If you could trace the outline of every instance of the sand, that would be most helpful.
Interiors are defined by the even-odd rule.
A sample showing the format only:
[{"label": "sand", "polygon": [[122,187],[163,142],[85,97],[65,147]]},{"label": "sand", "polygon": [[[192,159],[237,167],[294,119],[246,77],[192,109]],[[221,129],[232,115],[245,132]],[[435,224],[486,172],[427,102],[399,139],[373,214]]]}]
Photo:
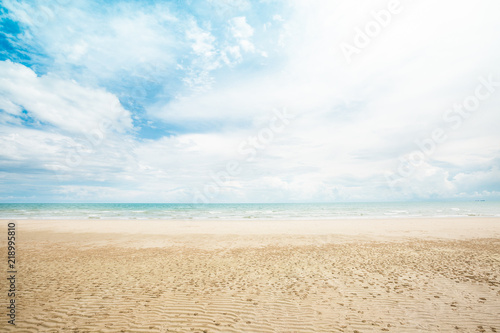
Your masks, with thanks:
[{"label": "sand", "polygon": [[[0,316],[0,331],[41,332],[384,332],[500,332],[500,218],[437,219],[297,221],[185,221],[17,220],[17,329],[8,326],[6,314]],[[1,306],[6,313],[7,283],[2,282],[0,292]],[[0,236],[1,258],[6,257],[6,237]],[[7,220],[1,220],[1,235],[6,235]],[[6,276],[6,260],[0,266]]]}]

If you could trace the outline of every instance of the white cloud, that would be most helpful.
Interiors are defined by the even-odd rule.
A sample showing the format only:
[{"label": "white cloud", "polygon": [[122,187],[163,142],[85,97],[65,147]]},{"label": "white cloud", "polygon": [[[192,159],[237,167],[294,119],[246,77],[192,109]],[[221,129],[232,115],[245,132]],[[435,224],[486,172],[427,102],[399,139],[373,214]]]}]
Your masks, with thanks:
[{"label": "white cloud", "polygon": [[247,40],[241,40],[240,43],[242,50],[246,52],[254,52],[255,50],[255,48],[253,44]]},{"label": "white cloud", "polygon": [[215,39],[213,35],[208,31],[202,29],[193,21],[191,21],[191,28],[186,33],[187,39],[192,41],[192,45],[191,45],[193,52],[203,57],[210,58],[214,56],[214,49],[215,49],[214,45]]},{"label": "white cloud", "polygon": [[273,14],[273,19],[274,21],[283,22],[284,20],[281,15],[277,14],[275,14],[274,16]]},{"label": "white cloud", "polygon": [[65,131],[76,133],[86,133],[95,130],[104,131],[103,121],[109,122],[116,131],[126,131],[132,128],[130,113],[123,108],[117,98],[104,90],[83,87],[75,82],[61,79],[54,75],[49,74],[39,77],[30,69],[22,65],[13,63],[7,60],[0,62],[0,74],[2,78],[0,85],[1,107],[9,113],[19,116],[23,109],[27,111],[29,116],[39,121],[53,125]]},{"label": "white cloud", "polygon": [[235,17],[229,21],[231,31],[234,37],[238,39],[247,39],[253,36],[254,30],[246,21],[246,17]]},{"label": "white cloud", "polygon": [[[233,36],[238,42],[240,47],[242,51],[252,53],[255,51],[255,46],[250,40],[254,33],[254,29],[246,22],[246,17],[235,17],[229,21],[230,29]],[[241,59],[241,56],[237,57]]]},{"label": "white cloud", "polygon": [[236,12],[242,12],[250,10],[252,6],[250,0],[208,0],[208,4],[209,2],[214,8],[216,13],[220,15],[230,15]]},{"label": "white cloud", "polygon": [[195,56],[189,67],[185,77],[184,76],[183,81],[191,91],[205,91],[211,88],[214,81],[211,72],[215,70],[221,66],[221,63],[216,43],[216,38],[212,35],[210,31],[200,28],[194,19],[189,22],[189,27],[186,32],[186,39],[191,42],[191,49]]},{"label": "white cloud", "polygon": [[146,64],[162,69],[166,67],[176,66],[174,52],[166,52],[176,45],[175,37],[170,26],[178,23],[176,17],[171,15],[167,6],[162,5],[142,6],[132,3],[122,3],[104,8],[94,8],[95,3],[80,3],[54,2],[48,5],[38,1],[31,4],[9,0],[5,4],[11,18],[26,24],[29,29],[24,33],[20,47],[33,44],[54,61],[49,66],[51,70],[67,73],[75,66],[86,69],[79,79],[104,81],[111,79],[116,75],[124,72],[133,73],[140,66]]}]

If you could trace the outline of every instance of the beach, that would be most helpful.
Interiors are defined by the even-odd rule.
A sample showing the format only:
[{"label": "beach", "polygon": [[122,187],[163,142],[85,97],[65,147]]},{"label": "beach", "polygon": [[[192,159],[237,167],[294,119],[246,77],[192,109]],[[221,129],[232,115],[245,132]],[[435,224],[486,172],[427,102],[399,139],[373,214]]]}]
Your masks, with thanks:
[{"label": "beach", "polygon": [[[224,221],[204,220],[16,220],[16,262],[17,266],[16,327],[8,324],[6,315],[1,315],[0,330],[26,332],[381,332],[500,332],[500,218],[442,218]],[[1,258],[7,258],[6,237],[1,236]],[[2,235],[6,235],[8,220],[1,220]],[[0,294],[7,295],[8,283],[1,283]],[[7,259],[2,261],[2,273],[7,271]],[[6,296],[1,306],[6,314]]]}]

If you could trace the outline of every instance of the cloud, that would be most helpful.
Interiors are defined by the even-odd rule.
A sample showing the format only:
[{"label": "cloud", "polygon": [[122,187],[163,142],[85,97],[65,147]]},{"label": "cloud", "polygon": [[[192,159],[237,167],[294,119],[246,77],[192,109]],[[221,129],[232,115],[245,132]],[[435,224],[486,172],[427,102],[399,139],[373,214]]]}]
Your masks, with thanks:
[{"label": "cloud", "polygon": [[238,39],[246,39],[250,38],[253,34],[254,33],[254,29],[246,22],[246,17],[235,17],[229,21],[230,23],[230,29],[232,33],[233,36]]},{"label": "cloud", "polygon": [[192,41],[192,49],[194,53],[203,57],[210,58],[214,56],[214,45],[215,39],[213,35],[208,31],[202,29],[195,23],[197,22],[192,21],[191,24],[192,25],[191,29],[187,31],[186,35],[187,39]]},{"label": "cloud", "polygon": [[[49,68],[67,71],[72,66],[83,67],[93,75],[99,78],[108,78],[119,71],[126,70],[131,71],[137,63],[173,63],[173,56],[165,51],[171,48],[174,44],[174,38],[168,26],[177,23],[177,19],[169,12],[168,7],[159,5],[142,7],[132,2],[128,3],[123,2],[115,6],[102,6],[91,1],[71,3],[56,1],[50,5],[37,1],[30,3],[14,1],[6,1],[5,5],[9,12],[10,19],[18,20],[29,29],[21,37],[18,43],[41,49],[51,61]],[[61,30],[61,26],[69,27]]]},{"label": "cloud", "polygon": [[21,116],[23,110],[38,122],[52,125],[64,131],[75,133],[87,133],[93,130],[100,130],[104,121],[110,122],[114,129],[118,131],[126,131],[132,129],[132,123],[129,112],[124,109],[116,97],[102,89],[93,89],[80,86],[76,82],[61,79],[54,75],[49,74],[39,77],[30,69],[22,65],[13,63],[9,61],[1,61],[0,66],[0,74],[2,78],[0,82],[0,107],[10,115]]},{"label": "cloud", "polygon": [[[493,27],[498,25],[492,17],[484,18],[478,15],[490,4],[484,1],[471,11],[468,6],[455,5],[444,26],[442,14],[449,5],[434,6],[425,24],[416,29],[425,5],[404,3],[404,11],[349,67],[339,47],[340,42],[351,39],[356,28],[371,20],[370,11],[384,9],[388,4],[384,2],[366,6],[365,16],[360,15],[358,7],[313,1],[306,4],[298,3],[295,9],[296,16],[287,22],[287,29],[294,38],[286,46],[288,60],[278,71],[270,70],[241,77],[231,85],[215,84],[213,89],[203,94],[173,101],[162,107],[151,109],[154,115],[174,122],[207,121],[214,119],[231,127],[241,118],[258,132],[258,120],[275,108],[288,107],[298,115],[292,128],[283,133],[280,142],[273,142],[272,153],[265,152],[252,167],[255,182],[246,187],[248,192],[268,182],[265,175],[280,170],[276,183],[288,184],[278,190],[274,187],[268,188],[269,193],[288,193],[289,197],[320,200],[323,195],[306,195],[310,190],[298,190],[294,195],[290,184],[316,175],[317,180],[308,182],[321,193],[321,188],[343,188],[341,198],[351,200],[381,197],[392,199],[452,197],[459,186],[453,178],[457,168],[471,164],[492,169],[491,154],[498,154],[498,134],[486,124],[499,116],[494,111],[498,93],[485,102],[480,109],[460,130],[452,131],[442,118],[445,111],[474,92],[479,76],[500,73],[489,52],[491,45],[488,41],[499,37]],[[406,185],[397,189],[388,189],[384,174],[397,171],[400,158],[419,149],[416,142],[428,136],[437,127],[445,127],[450,140],[440,146],[413,175],[403,180]],[[315,167],[310,173],[299,172],[292,167],[300,165]],[[253,31],[244,29],[233,34],[241,38],[253,36]],[[482,21],[482,25],[465,25],[460,22],[465,18]],[[342,184],[348,176],[359,180],[353,184]],[[472,147],[473,155],[463,156],[465,147]],[[453,38],[458,28],[461,32],[461,39]],[[368,178],[373,184],[358,184]],[[331,20],[341,14],[340,21]],[[242,17],[237,22],[244,26]]]},{"label": "cloud", "polygon": [[237,12],[244,12],[250,10],[252,6],[251,2],[247,0],[208,0],[208,1],[219,15],[230,15]]},{"label": "cloud", "polygon": [[254,33],[254,29],[248,24],[245,17],[235,17],[229,21],[231,31],[234,38],[237,39],[240,47],[244,52],[255,52],[255,46],[250,40]]},{"label": "cloud", "polygon": [[[348,62],[339,45],[354,42],[357,32],[376,20],[373,15],[387,9],[388,1],[341,2],[337,1],[249,2],[209,1],[202,10],[186,5],[126,2],[100,6],[93,2],[69,4],[65,16],[49,15],[51,20],[40,26],[28,21],[39,4],[6,1],[10,17],[25,25],[17,43],[34,57],[30,68],[7,61],[1,63],[0,99],[3,147],[3,172],[20,184],[25,176],[15,170],[29,170],[30,175],[41,170],[64,170],[63,181],[43,182],[55,199],[73,195],[83,200],[121,198],[125,200],[190,202],[211,186],[210,202],[358,201],[498,197],[499,133],[496,125],[499,121],[500,86],[454,129],[443,115],[475,92],[480,77],[491,77],[500,82],[499,22],[494,14],[498,2],[483,0],[474,3],[401,1],[401,11]],[[404,176],[399,171],[415,153],[422,153],[419,143],[432,137],[434,129],[442,129],[447,138]],[[111,134],[97,146],[90,143],[81,129],[93,129],[105,115],[122,131]],[[287,126],[264,145],[262,136],[276,110],[284,109],[295,116]],[[213,175],[225,172],[228,161],[238,161],[241,171],[213,188]],[[153,139],[141,137],[131,120],[145,128],[156,127],[161,134]],[[136,108],[123,107],[126,96],[133,96],[134,89],[145,89]],[[250,162],[237,148],[243,143],[254,142],[256,155]],[[71,168],[65,159],[76,150],[83,161]],[[109,111],[109,105],[118,105],[118,109]],[[59,130],[50,133],[49,125]]]}]

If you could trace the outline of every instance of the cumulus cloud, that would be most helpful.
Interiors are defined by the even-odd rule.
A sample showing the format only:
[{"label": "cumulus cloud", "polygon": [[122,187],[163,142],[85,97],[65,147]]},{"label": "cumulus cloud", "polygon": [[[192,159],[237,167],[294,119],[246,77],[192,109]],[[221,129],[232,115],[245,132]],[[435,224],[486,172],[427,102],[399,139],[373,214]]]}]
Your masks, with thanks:
[{"label": "cumulus cloud", "polygon": [[107,121],[118,131],[130,130],[132,126],[130,113],[124,109],[116,97],[102,89],[95,89],[83,87],[73,81],[64,80],[50,74],[39,76],[30,69],[22,65],[13,63],[8,60],[0,62],[0,74],[3,78],[0,82],[0,107],[10,114],[20,116],[22,111],[26,111],[28,115],[40,122],[49,124],[68,132],[77,133],[85,133],[95,130],[103,130],[102,122]]}]

